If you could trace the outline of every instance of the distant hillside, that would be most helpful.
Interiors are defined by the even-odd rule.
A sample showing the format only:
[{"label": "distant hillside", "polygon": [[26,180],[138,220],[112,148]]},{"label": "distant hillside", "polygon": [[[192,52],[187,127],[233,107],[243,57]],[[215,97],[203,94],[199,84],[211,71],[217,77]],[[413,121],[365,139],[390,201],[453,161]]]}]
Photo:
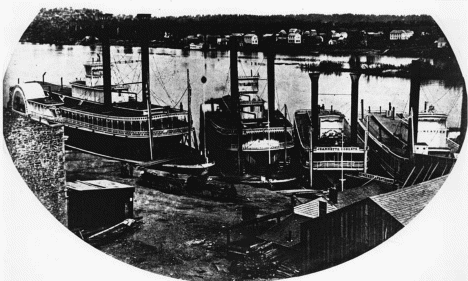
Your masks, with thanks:
[{"label": "distant hillside", "polygon": [[[271,15],[267,16],[249,15],[205,15],[152,18],[151,23],[152,39],[162,38],[166,33],[170,33],[176,38],[182,38],[190,34],[230,34],[236,32],[250,32],[254,31],[258,34],[274,33],[291,28],[296,28],[304,30],[316,29],[325,32],[334,29],[383,31],[388,32],[392,29],[409,29],[441,33],[435,21],[429,15],[411,15],[407,16],[385,15],[370,15],[336,14],[329,15],[317,14],[301,15]],[[72,44],[86,36],[95,35],[100,25],[98,18],[104,14],[101,10],[90,9],[55,8],[57,9],[42,9],[22,36],[22,41],[45,43],[53,43]],[[114,39],[133,39],[135,32],[132,15],[114,15],[110,23],[114,26]]]}]

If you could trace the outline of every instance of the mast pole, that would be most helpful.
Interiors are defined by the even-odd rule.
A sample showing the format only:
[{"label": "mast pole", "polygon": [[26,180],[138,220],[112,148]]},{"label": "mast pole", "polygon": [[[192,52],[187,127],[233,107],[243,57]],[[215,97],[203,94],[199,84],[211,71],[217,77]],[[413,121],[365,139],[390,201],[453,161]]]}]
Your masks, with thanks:
[{"label": "mast pole", "polygon": [[310,127],[309,134],[309,167],[310,185],[311,190],[313,187],[313,129],[314,128]]},{"label": "mast pole", "polygon": [[369,127],[369,115],[367,115],[366,118],[366,126],[365,135],[364,154],[364,173],[367,173],[367,167],[368,169],[367,163],[368,145]]},{"label": "mast pole", "polygon": [[287,156],[287,116],[286,118],[287,112],[287,106],[285,103],[284,108],[284,162],[286,166]]},{"label": "mast pole", "polygon": [[[207,151],[206,144],[206,119],[205,111],[203,107],[203,104],[200,105],[202,117],[203,119],[203,123],[199,125],[202,126],[203,126],[203,144],[199,144],[202,145],[203,145],[203,156],[205,160],[205,163],[208,163]],[[205,76],[204,75],[201,79],[202,85],[203,98],[204,102],[206,100],[205,95],[206,97],[206,88],[205,84],[207,80]]]},{"label": "mast pole", "polygon": [[146,103],[147,108],[148,112],[148,128],[149,142],[150,156],[150,160],[154,160],[153,153],[154,145],[153,141],[152,130],[152,114],[151,110],[152,108],[151,104],[150,91],[150,82],[149,75],[150,77],[149,66],[149,43],[148,36],[149,38],[148,30],[149,18],[152,16],[148,14],[140,14],[136,17],[140,19],[140,35],[141,53],[142,75],[142,88],[143,102]]},{"label": "mast pole", "polygon": [[192,139],[191,135],[192,131],[192,125],[191,106],[191,89],[189,73],[189,69],[187,69],[187,85],[188,103],[188,136],[189,148],[192,148]]},{"label": "mast pole", "polygon": [[344,175],[344,141],[344,129],[341,134],[342,139],[341,142],[341,180],[340,178],[341,184],[341,191],[344,191],[344,180],[345,182]]}]

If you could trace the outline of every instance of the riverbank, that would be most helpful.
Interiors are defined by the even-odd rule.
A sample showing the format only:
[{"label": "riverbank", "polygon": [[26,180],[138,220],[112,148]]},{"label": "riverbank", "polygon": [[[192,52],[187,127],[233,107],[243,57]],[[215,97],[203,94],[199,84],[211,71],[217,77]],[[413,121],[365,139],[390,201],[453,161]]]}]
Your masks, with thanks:
[{"label": "riverbank", "polygon": [[235,185],[238,196],[238,200],[224,201],[187,195],[176,195],[166,193],[140,185],[137,178],[120,178],[120,163],[118,162],[74,151],[66,151],[66,161],[67,181],[75,180],[106,179],[135,186],[134,207],[135,216],[142,216],[143,224],[139,230],[128,236],[120,238],[97,248],[110,256],[134,266],[154,273],[186,280],[231,280],[241,278],[228,270],[231,264],[226,255],[226,235],[223,228],[242,221],[242,206],[246,204],[258,207],[258,215],[262,216],[283,210],[289,207],[290,202],[289,198],[263,188],[253,188],[247,185],[239,184]]}]

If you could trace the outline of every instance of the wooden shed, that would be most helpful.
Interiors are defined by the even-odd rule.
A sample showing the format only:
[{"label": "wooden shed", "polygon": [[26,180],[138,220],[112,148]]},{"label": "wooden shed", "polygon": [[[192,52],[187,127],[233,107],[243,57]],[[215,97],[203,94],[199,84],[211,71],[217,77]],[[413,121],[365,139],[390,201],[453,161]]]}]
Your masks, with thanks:
[{"label": "wooden shed", "polygon": [[91,180],[87,181],[79,181],[67,183],[68,210],[68,228],[72,230],[77,228],[86,229],[109,226],[116,224],[126,219],[133,217],[133,199],[135,188],[132,186],[107,180]]},{"label": "wooden shed", "polygon": [[312,273],[344,262],[360,255],[375,247],[389,238],[409,223],[427,204],[439,190],[446,178],[446,176],[409,187],[370,197],[334,211],[326,215],[305,222],[301,224],[300,240],[303,257],[303,274]]}]

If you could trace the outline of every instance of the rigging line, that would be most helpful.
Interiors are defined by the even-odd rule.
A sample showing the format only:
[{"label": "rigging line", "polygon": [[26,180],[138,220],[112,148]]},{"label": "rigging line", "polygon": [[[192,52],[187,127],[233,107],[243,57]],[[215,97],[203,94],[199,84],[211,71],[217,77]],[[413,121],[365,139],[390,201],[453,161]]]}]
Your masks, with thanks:
[{"label": "rigging line", "polygon": [[434,103],[436,104],[449,93],[449,91],[445,91],[447,92]]},{"label": "rigging line", "polygon": [[458,101],[460,98],[460,92],[457,97],[458,98],[455,98],[453,103],[452,104],[452,105],[448,113],[447,114],[447,115],[451,115],[450,114],[455,107],[455,106],[458,102]]},{"label": "rigging line", "polygon": [[158,104],[159,105],[163,104],[166,105],[167,103],[158,96],[155,92],[156,91],[150,90],[150,93],[151,95]]},{"label": "rigging line", "polygon": [[[408,105],[409,108],[409,99],[407,99],[405,104],[403,108],[403,112],[405,110]],[[408,115],[410,110],[408,107]]]},{"label": "rigging line", "polygon": [[239,59],[240,63],[237,63],[241,65],[242,70],[244,74],[244,76],[248,76],[247,75],[243,67],[242,61],[240,60]]},{"label": "rigging line", "polygon": [[[159,72],[159,67],[157,65],[156,55],[153,55],[152,58],[154,63],[152,63],[156,66],[161,77],[162,80],[162,76],[160,70]],[[169,82],[176,76],[174,75],[170,75],[169,80],[165,82],[167,83]],[[172,64],[173,60],[174,62],[174,57],[172,57],[172,60],[166,64],[168,65]],[[166,71],[168,66],[164,68],[163,69],[163,73],[169,73]],[[153,72],[155,72],[153,68],[152,67]]]},{"label": "rigging line", "polygon": [[174,103],[174,101],[171,97],[165,86],[164,82],[161,78],[161,74],[158,66],[157,65],[156,63],[155,66],[159,76],[156,77],[156,79],[161,85],[164,91],[168,97],[171,102]]},{"label": "rigging line", "polygon": [[261,66],[262,66],[265,59],[265,57],[263,57],[262,60],[258,66],[257,70],[256,71],[257,75],[259,72],[259,70]]},{"label": "rigging line", "polygon": [[434,98],[432,94],[428,93],[427,92],[425,88],[423,87],[421,87],[421,90],[424,94],[426,98],[426,101],[428,101],[432,103],[432,102]]},{"label": "rigging line", "polygon": [[185,95],[187,91],[187,87],[185,90],[178,101],[174,106],[175,107],[180,103],[182,99]]},{"label": "rigging line", "polygon": [[[225,87],[223,91],[223,93],[221,97],[221,101],[223,102],[226,107],[229,113],[231,111],[229,106],[226,103],[223,97],[225,95],[227,87],[229,82],[230,72],[230,67],[229,67],[226,80],[225,83]],[[202,101],[205,102],[207,101]]]},{"label": "rigging line", "polygon": [[263,98],[263,96],[265,92],[265,90],[267,86],[266,82],[261,93],[260,98]]},{"label": "rigging line", "polygon": [[278,90],[276,86],[276,84],[274,85],[275,89],[275,99],[277,104],[277,108],[280,108],[279,97]]},{"label": "rigging line", "polygon": [[[125,79],[128,79],[130,75],[130,73],[134,72],[135,68],[135,67],[133,68],[127,64],[126,65],[130,67],[130,70],[126,76],[125,74],[125,78],[122,74],[122,71],[117,67],[113,67],[112,70],[114,74],[114,77],[116,77],[116,82],[117,80],[118,84],[124,83]],[[113,62],[115,66],[116,65],[118,61],[115,60],[115,58]]]},{"label": "rigging line", "polygon": [[225,87],[224,87],[222,96],[224,96],[226,93],[226,89],[228,88],[228,84],[230,83],[229,77],[230,79],[230,69],[229,67],[228,72],[226,76],[227,77],[225,83]]}]

